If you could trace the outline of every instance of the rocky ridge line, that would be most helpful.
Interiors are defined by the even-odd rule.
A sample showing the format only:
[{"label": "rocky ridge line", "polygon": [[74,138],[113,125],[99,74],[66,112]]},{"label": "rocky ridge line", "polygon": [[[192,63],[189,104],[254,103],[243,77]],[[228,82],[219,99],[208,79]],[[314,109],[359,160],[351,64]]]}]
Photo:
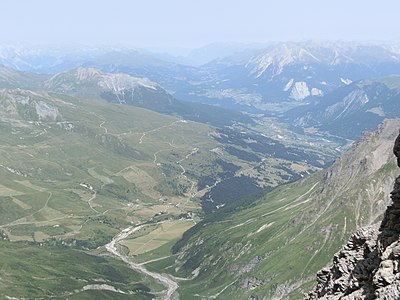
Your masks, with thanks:
[{"label": "rocky ridge line", "polygon": [[[352,235],[350,239],[347,243],[333,258],[333,264],[329,267],[322,269],[317,275],[317,284],[313,291],[307,294],[305,299],[309,300],[318,299],[393,299],[400,299],[400,176],[395,179],[394,189],[391,194],[392,204],[387,209],[380,227],[374,225],[360,229]],[[400,133],[395,142],[393,151],[397,158],[397,163],[400,168]]]}]

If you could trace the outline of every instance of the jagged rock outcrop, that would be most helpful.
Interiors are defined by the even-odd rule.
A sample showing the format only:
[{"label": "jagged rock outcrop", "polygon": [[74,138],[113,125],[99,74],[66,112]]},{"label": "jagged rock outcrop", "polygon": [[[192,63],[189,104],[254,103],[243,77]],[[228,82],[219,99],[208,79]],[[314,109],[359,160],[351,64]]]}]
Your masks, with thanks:
[{"label": "jagged rock outcrop", "polygon": [[399,136],[396,138],[395,143],[393,150],[394,153],[397,158],[397,163],[400,168],[400,133]]},{"label": "jagged rock outcrop", "polygon": [[[354,234],[353,234],[348,242],[334,257],[332,266],[322,269],[317,276],[317,286],[306,297],[307,300],[317,299],[400,299],[400,180],[400,176],[395,179],[394,189],[391,194],[392,205],[387,208],[379,228],[375,225],[360,229]],[[397,158],[399,167],[400,167],[400,133],[396,140],[393,151]]]}]

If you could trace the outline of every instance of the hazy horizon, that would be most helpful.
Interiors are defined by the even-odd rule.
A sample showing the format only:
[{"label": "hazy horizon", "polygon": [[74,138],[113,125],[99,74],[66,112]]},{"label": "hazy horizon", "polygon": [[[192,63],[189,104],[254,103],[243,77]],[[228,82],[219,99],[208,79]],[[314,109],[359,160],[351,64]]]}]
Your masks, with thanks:
[{"label": "hazy horizon", "polygon": [[63,0],[57,1],[46,0],[30,1],[26,0],[16,1],[5,0],[2,4],[3,13],[0,24],[3,29],[0,38],[0,44],[5,45],[15,44],[22,45],[62,45],[109,46],[113,45],[154,50],[182,52],[216,43],[264,44],[272,41],[276,42],[283,41],[327,40],[400,42],[400,34],[398,30],[400,23],[396,13],[400,10],[400,3],[395,1],[355,1],[351,3],[341,0],[329,3],[312,0],[297,2],[286,0],[275,3],[258,0],[235,3],[226,0],[214,1],[190,2],[181,0],[163,1],[152,0],[146,1],[138,1],[116,0],[112,2],[87,0],[83,2],[75,0],[67,1]]}]

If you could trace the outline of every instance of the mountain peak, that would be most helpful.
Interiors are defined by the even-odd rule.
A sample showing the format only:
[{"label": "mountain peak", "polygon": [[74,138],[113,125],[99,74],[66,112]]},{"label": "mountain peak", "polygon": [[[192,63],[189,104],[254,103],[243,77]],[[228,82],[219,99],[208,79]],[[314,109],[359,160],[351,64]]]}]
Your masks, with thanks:
[{"label": "mountain peak", "polygon": [[[76,76],[79,80],[83,80],[95,78],[98,76],[101,76],[103,73],[99,70],[95,68],[91,68],[77,67],[79,68],[74,69],[71,71],[70,72]],[[57,76],[56,74],[55,76]]]},{"label": "mountain peak", "polygon": [[302,42],[298,43],[290,42],[285,42],[266,48],[262,53],[251,58],[247,66],[251,69],[250,73],[258,77],[262,76],[268,69],[271,76],[275,76],[281,74],[286,66],[298,64],[304,65],[311,64],[321,64],[331,66],[350,63],[369,64],[371,58],[378,58],[377,61],[383,60],[397,62],[400,60],[400,52],[398,47],[392,46],[380,46],[364,44],[340,43],[334,43]]},{"label": "mountain peak", "polygon": [[297,44],[293,43],[282,43],[266,52],[251,59],[248,65],[256,65],[252,70],[253,74],[257,74],[257,77],[261,76],[269,67],[273,68],[272,75],[277,75],[281,73],[284,67],[291,64],[300,62],[304,63],[311,62],[320,62],[320,60],[316,57],[307,49]]},{"label": "mountain peak", "polygon": [[135,77],[122,73],[105,73],[95,68],[89,68],[79,67],[70,71],[59,73],[47,80],[45,84],[46,88],[58,92],[70,92],[74,90],[79,86],[90,86],[91,88],[95,87],[104,91],[110,91],[118,93],[124,90],[131,90],[135,88],[140,87],[156,90],[159,86],[147,78],[141,77]]}]

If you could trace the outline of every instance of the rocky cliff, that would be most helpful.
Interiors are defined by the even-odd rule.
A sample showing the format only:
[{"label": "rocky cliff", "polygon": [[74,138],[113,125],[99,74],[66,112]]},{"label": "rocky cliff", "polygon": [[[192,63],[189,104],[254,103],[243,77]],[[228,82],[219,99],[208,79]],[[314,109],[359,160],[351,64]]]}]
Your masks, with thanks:
[{"label": "rocky cliff", "polygon": [[[400,180],[400,176],[395,179],[394,189],[391,194],[392,203],[385,212],[383,220],[380,225],[374,225],[360,229],[353,235],[347,243],[333,258],[333,264],[329,267],[322,269],[317,276],[317,286],[305,298],[309,300],[314,299],[400,299]],[[398,159],[398,165],[400,168],[400,133],[396,140],[393,151]]]}]

